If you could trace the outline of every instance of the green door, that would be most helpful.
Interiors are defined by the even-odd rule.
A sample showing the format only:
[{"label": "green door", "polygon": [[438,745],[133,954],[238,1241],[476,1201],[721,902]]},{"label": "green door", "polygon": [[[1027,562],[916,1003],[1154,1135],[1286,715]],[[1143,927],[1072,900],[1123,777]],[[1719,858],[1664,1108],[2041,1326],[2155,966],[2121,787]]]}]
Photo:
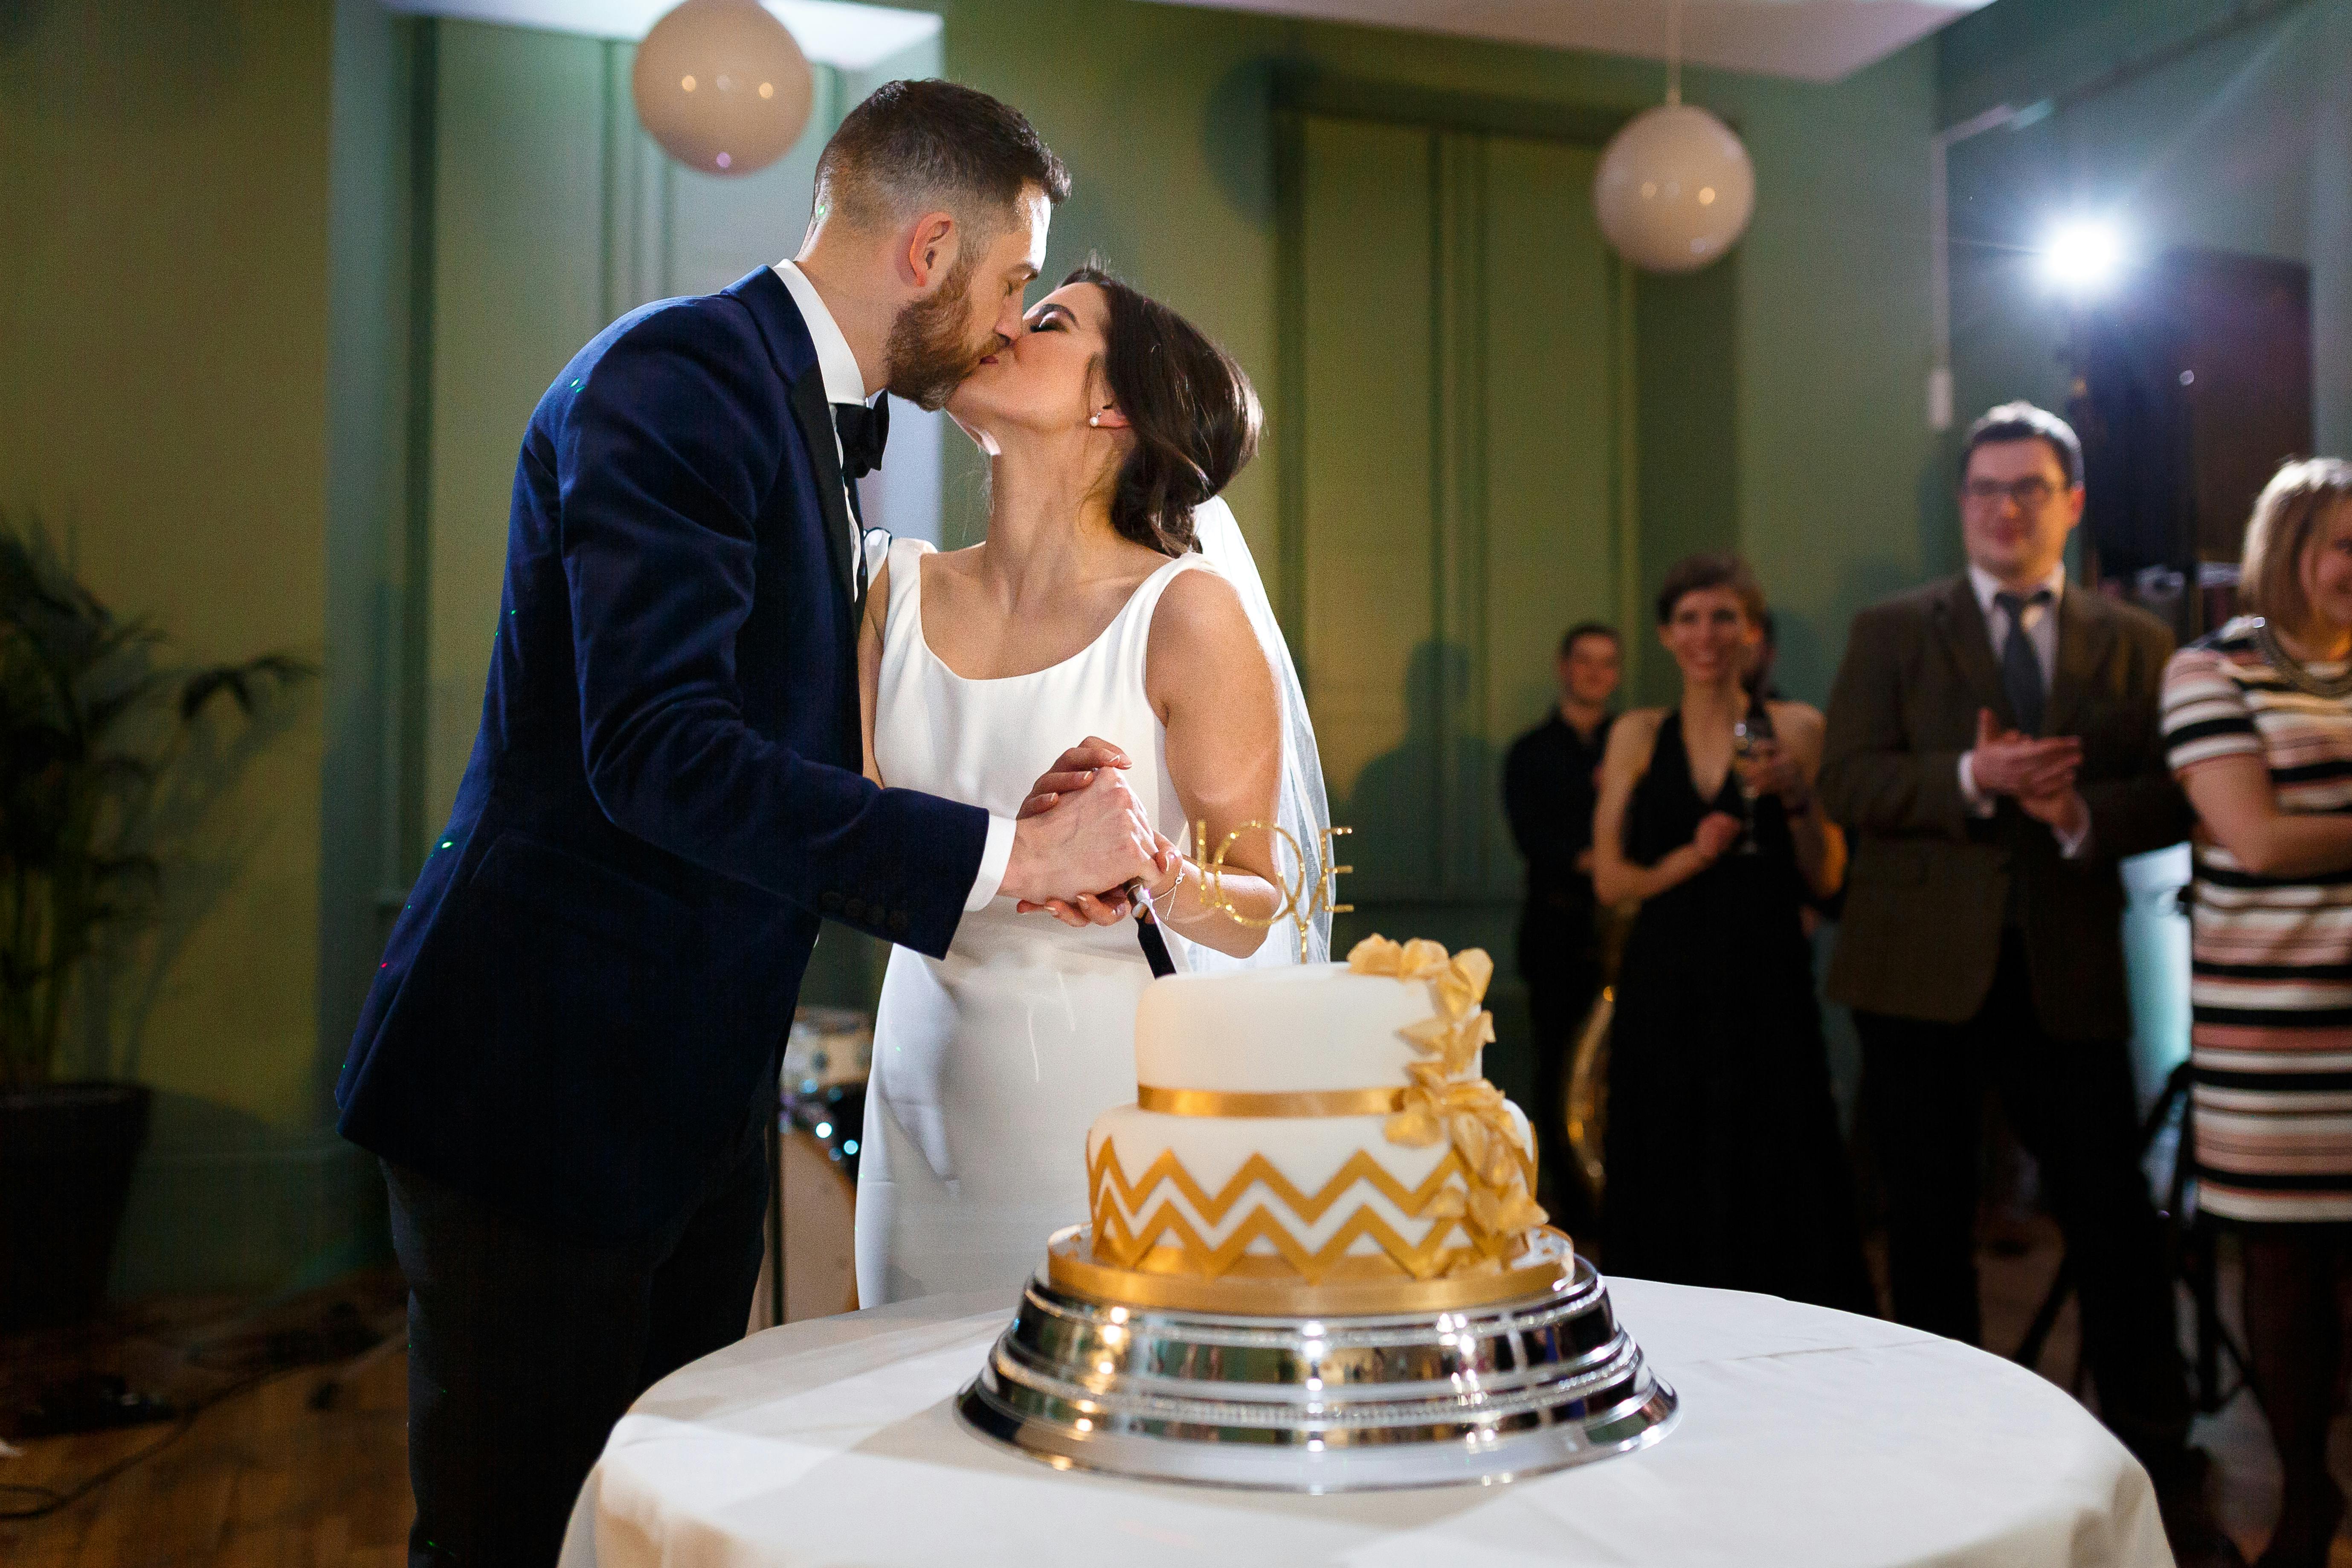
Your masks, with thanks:
[{"label": "green door", "polygon": [[1286,499],[1290,617],[1338,822],[1349,825],[1339,946],[1370,931],[1488,948],[1498,959],[1504,1037],[1489,1068],[1508,1089],[1525,1072],[1511,942],[1522,874],[1500,806],[1500,768],[1507,749],[1553,701],[1552,655],[1561,630],[1581,618],[1620,622],[1627,574],[1618,479],[1625,376],[1618,275],[1599,237],[1589,198],[1595,152],[1577,143],[1305,114],[1291,128],[1286,358],[1297,380],[1282,436],[1297,467]]},{"label": "green door", "polygon": [[1307,115],[1298,161],[1294,363],[1302,371],[1295,429],[1296,625],[1336,816],[1351,826],[1353,928],[1490,943],[1506,942],[1520,872],[1500,810],[1500,756],[1552,701],[1552,651],[1569,622],[1618,619],[1618,314],[1615,275],[1591,218],[1592,150],[1580,145]]}]

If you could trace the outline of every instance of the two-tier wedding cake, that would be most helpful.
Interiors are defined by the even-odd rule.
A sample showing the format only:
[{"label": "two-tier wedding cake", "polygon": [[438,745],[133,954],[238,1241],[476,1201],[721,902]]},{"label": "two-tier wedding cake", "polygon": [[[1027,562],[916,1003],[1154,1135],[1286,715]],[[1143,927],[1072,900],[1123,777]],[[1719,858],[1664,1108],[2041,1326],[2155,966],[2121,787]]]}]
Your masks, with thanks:
[{"label": "two-tier wedding cake", "polygon": [[1012,1322],[955,1409],[974,1433],[1053,1464],[1233,1486],[1318,1491],[1501,1480],[1644,1446],[1666,1433],[1678,1404],[1613,1318],[1605,1286],[1534,1202],[1535,1145],[1525,1116],[1479,1074],[1494,1024],[1482,1004],[1493,967],[1486,953],[1370,937],[1344,963],[1160,978],[1145,990],[1135,1029],[1139,1102],[1103,1113],[1087,1138],[1089,1216],[1054,1237]]},{"label": "two-tier wedding cake", "polygon": [[1450,956],[1437,942],[1362,942],[1346,963],[1161,979],[1146,990],[1135,1027],[1139,1102],[1109,1110],[1094,1124],[1087,1151],[1091,1226],[1054,1247],[1048,1268],[1060,1283],[1159,1306],[1284,1312],[1434,1310],[1524,1293],[1561,1272],[1566,1249],[1535,1247],[1545,1213],[1532,1201],[1536,1147],[1524,1114],[1480,1077],[1482,1047],[1494,1038],[1491,1015],[1481,1005],[1494,965],[1480,950]]}]

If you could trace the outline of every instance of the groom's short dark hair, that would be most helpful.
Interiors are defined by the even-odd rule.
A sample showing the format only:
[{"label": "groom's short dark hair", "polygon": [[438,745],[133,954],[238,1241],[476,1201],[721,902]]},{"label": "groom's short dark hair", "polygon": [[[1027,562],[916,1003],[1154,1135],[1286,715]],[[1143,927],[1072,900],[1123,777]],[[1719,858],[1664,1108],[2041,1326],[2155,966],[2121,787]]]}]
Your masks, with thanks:
[{"label": "groom's short dark hair", "polygon": [[837,213],[857,229],[884,226],[926,203],[954,208],[971,201],[1008,212],[1032,184],[1057,205],[1071,188],[1067,171],[1022,113],[986,93],[939,79],[901,79],[884,84],[849,112],[820,155],[816,172],[816,205],[819,214]]}]

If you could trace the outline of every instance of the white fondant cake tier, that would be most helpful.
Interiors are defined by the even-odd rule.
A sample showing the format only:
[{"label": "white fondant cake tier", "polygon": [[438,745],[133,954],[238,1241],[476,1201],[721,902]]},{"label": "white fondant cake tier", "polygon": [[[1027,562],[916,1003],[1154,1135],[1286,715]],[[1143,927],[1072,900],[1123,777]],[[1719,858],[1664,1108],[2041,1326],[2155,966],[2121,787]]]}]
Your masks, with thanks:
[{"label": "white fondant cake tier", "polygon": [[[1147,1087],[1237,1093],[1323,1092],[1405,1086],[1407,1065],[1427,1058],[1398,1032],[1434,1017],[1438,1011],[1431,983],[1356,973],[1337,963],[1158,979],[1143,992],[1135,1029],[1138,1082]],[[1480,1076],[1475,1057],[1465,1078]]]},{"label": "white fondant cake tier", "polygon": [[[1465,1191],[1465,1175],[1446,1140],[1417,1148],[1387,1140],[1384,1116],[1214,1117],[1168,1115],[1127,1105],[1102,1114],[1089,1134],[1087,1156],[1096,1257],[1138,1268],[1147,1247],[1226,1256],[1244,1229],[1258,1232],[1238,1248],[1238,1256],[1273,1260],[1394,1258],[1396,1246],[1421,1257],[1473,1245],[1458,1220],[1427,1212],[1438,1191]],[[1509,1106],[1514,1140],[1531,1161],[1534,1144],[1525,1116]]]}]

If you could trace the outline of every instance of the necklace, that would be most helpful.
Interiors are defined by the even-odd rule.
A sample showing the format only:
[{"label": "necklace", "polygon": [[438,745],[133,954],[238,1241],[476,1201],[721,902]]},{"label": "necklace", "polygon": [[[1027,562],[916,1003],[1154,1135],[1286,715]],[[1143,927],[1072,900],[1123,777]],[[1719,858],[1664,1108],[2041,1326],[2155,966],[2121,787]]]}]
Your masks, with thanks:
[{"label": "necklace", "polygon": [[2352,697],[2352,663],[2347,663],[2333,676],[2318,676],[2284,648],[2267,618],[2256,620],[2254,631],[2257,646],[2270,667],[2291,685],[2306,694],[2333,700]]}]

